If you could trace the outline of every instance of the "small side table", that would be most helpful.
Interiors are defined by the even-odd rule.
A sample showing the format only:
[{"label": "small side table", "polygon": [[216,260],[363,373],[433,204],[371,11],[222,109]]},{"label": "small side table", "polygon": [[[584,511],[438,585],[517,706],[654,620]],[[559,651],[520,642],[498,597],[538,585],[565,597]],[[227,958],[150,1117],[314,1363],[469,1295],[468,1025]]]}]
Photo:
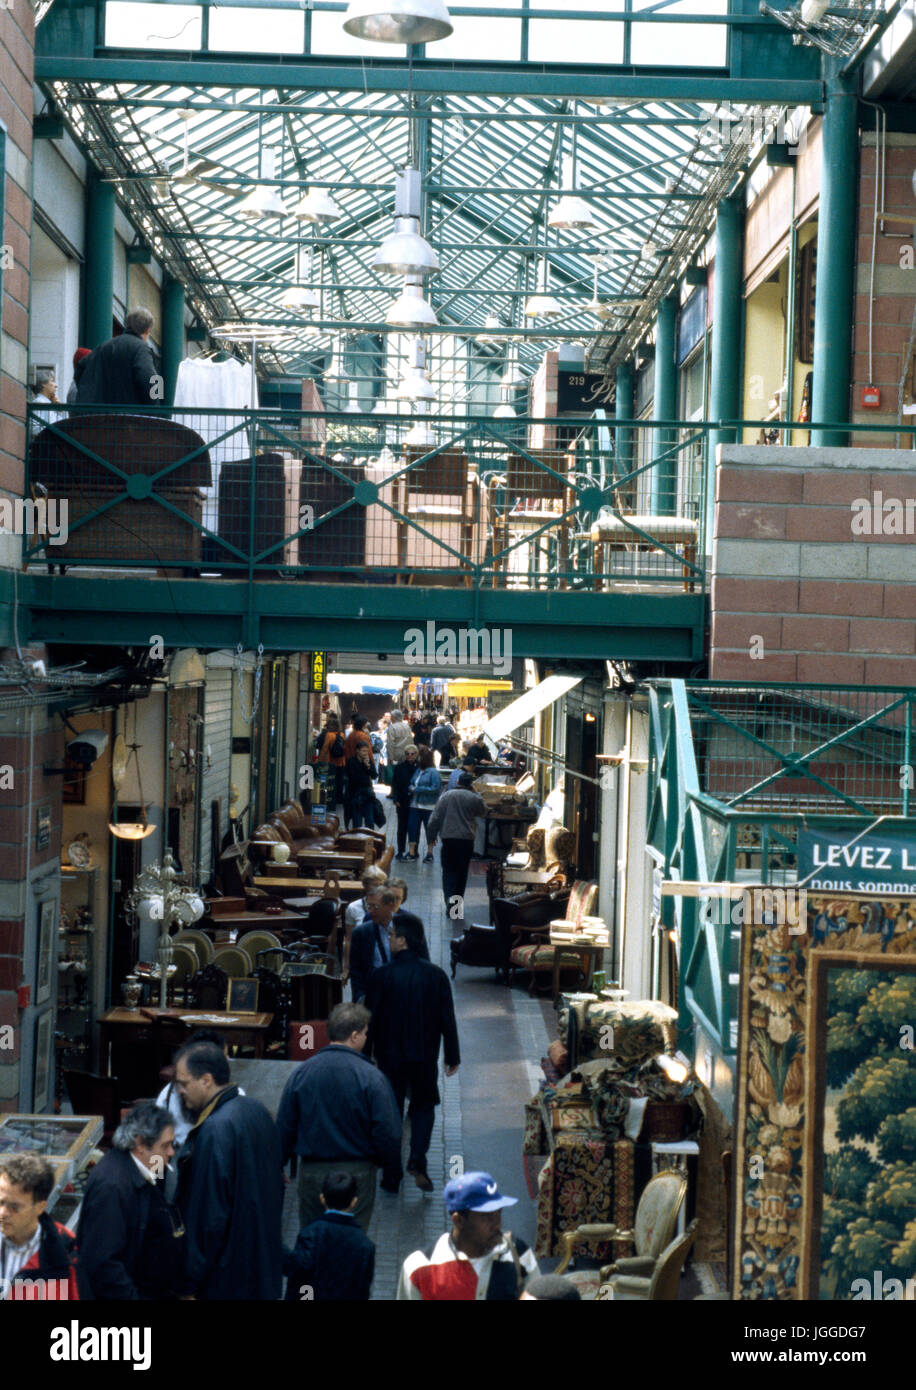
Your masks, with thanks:
[{"label": "small side table", "polygon": [[[651,1142],[652,1175],[670,1168],[677,1169],[689,1177],[688,1159],[699,1157],[699,1145],[694,1139],[674,1142]],[[679,1211],[677,1233],[681,1236],[685,1231],[686,1199]]]},{"label": "small side table", "polygon": [[551,943],[554,949],[552,984],[552,998],[556,1000],[560,991],[560,975],[565,963],[572,965],[574,957],[586,979],[583,987],[588,992],[596,963],[607,947],[590,941],[554,941],[551,934]]}]

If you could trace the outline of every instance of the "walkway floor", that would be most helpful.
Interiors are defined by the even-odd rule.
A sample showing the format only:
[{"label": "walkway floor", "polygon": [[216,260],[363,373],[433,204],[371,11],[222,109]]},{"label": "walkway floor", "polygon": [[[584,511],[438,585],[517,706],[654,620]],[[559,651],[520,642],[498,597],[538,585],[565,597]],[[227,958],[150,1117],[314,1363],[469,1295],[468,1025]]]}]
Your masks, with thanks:
[{"label": "walkway floor", "polygon": [[[439,1089],[444,1102],[438,1108],[428,1164],[435,1191],[424,1195],[406,1174],[397,1196],[378,1191],[369,1234],[376,1244],[376,1271],[373,1300],[394,1299],[401,1264],[409,1253],[434,1241],[447,1226],[442,1194],[445,1181],[463,1171],[482,1169],[492,1172],[504,1193],[519,1198],[518,1206],[505,1211],[504,1226],[531,1245],[535,1235],[535,1205],[528,1193],[522,1159],[523,1108],[540,1077],[539,1061],[555,1032],[551,1002],[530,999],[520,983],[506,989],[492,970],[459,968],[453,987],[463,1061],[456,1076],[447,1080],[440,1069]],[[438,850],[433,864],[409,863],[393,865],[393,871],[409,883],[408,908],[420,916],[426,927],[431,959],[449,972],[449,940],[462,929],[445,915]],[[274,1113],[292,1063],[235,1063],[234,1077]],[[466,915],[471,920],[488,921],[484,862],[473,861],[466,898]],[[288,1186],[284,1211],[284,1242],[293,1245],[297,1232],[297,1208],[294,1184]],[[405,1120],[405,1163],[409,1129]]]}]

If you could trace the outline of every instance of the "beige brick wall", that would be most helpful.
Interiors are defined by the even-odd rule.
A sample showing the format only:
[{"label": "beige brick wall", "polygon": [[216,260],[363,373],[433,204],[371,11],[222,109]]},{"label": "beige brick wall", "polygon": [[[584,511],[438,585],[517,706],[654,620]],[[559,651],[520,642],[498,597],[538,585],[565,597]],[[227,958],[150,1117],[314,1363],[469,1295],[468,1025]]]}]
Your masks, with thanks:
[{"label": "beige brick wall", "polygon": [[916,499],[916,460],[910,451],[724,447],[718,453],[712,581],[711,678],[916,686],[916,535],[854,535],[852,502],[881,493],[885,499]]}]

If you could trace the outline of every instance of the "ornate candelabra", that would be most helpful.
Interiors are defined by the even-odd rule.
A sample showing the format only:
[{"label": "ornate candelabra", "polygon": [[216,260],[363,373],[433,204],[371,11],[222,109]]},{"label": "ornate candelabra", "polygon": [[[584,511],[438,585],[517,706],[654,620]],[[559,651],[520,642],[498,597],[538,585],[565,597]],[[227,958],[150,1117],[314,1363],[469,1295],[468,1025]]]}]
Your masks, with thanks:
[{"label": "ornate candelabra", "polygon": [[131,922],[161,921],[161,932],[157,946],[157,956],[160,972],[160,1007],[165,1009],[167,1000],[168,971],[173,955],[171,928],[173,924],[187,927],[202,918],[205,906],[198,892],[185,881],[185,877],[176,867],[171,852],[167,849],[161,864],[156,863],[146,866],[138,875],[133,889],[126,900],[126,914]]}]

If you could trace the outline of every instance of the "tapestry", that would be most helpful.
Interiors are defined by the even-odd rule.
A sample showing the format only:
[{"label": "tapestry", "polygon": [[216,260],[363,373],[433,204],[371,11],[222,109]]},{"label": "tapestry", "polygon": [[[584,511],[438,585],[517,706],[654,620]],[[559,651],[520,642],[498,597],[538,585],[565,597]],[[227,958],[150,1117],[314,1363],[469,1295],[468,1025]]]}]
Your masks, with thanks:
[{"label": "tapestry", "polygon": [[736,1120],[735,1195],[732,1296],[742,1300],[846,1299],[901,1297],[916,1267],[916,1061],[912,1026],[916,1020],[916,899],[864,894],[807,894],[805,929],[751,920],[743,926]]},{"label": "tapestry", "polygon": [[[539,1259],[559,1255],[559,1237],[583,1224],[614,1222],[621,1230],[631,1230],[634,1218],[634,1165],[633,1144],[627,1140],[608,1141],[593,1131],[564,1130],[557,1133],[555,1147],[539,1177],[539,1183],[535,1253]],[[632,1252],[630,1242],[593,1242],[576,1247],[576,1252],[602,1260],[621,1258]]]}]

